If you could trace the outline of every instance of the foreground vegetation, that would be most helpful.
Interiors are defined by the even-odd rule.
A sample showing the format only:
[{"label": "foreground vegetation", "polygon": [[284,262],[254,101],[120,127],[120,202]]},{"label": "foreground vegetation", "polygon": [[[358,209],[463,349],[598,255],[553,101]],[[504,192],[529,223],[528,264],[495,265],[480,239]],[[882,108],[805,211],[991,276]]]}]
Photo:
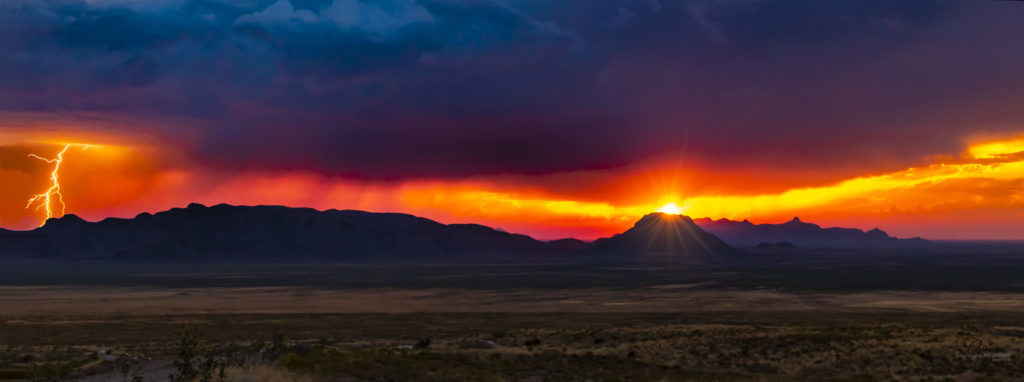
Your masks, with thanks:
[{"label": "foreground vegetation", "polygon": [[[14,380],[155,381],[272,381],[276,380],[427,381],[516,381],[570,380],[587,381],[644,380],[875,381],[987,381],[1024,379],[1024,327],[1013,326],[1018,317],[973,318],[960,315],[882,316],[822,315],[813,320],[808,316],[735,315],[718,316],[595,314],[501,315],[431,314],[391,315],[196,317],[161,317],[102,320],[93,319],[20,326],[16,335],[11,324],[0,326],[0,379]],[[151,329],[149,335],[131,335],[135,324]],[[126,336],[114,334],[127,327]],[[24,343],[10,342],[21,337]]]}]

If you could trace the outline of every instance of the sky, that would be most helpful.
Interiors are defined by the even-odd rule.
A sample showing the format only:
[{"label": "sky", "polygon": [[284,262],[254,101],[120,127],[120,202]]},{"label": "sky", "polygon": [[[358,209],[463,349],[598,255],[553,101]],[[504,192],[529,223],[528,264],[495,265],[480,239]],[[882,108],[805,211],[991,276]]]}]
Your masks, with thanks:
[{"label": "sky", "polygon": [[[266,204],[411,213],[447,223],[475,222],[544,239],[571,237],[592,239],[623,231],[640,217],[672,201],[690,216],[780,223],[795,216],[824,225],[883,229],[894,235],[946,239],[1024,239],[1024,48],[1024,3],[1011,1],[581,0],[201,0],[23,0],[0,5],[0,227],[31,230],[50,216],[73,213],[90,220],[155,212],[192,203]],[[53,187],[54,158],[63,150],[57,174],[62,201],[29,200]]]}]

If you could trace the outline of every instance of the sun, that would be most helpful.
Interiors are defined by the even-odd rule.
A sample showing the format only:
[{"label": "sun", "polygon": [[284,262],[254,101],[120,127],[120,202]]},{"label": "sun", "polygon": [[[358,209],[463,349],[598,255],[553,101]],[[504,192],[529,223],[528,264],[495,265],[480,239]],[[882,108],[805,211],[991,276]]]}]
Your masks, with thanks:
[{"label": "sun", "polygon": [[670,202],[660,207],[657,211],[662,213],[676,215],[682,214],[684,212],[683,208],[679,206],[673,202]]}]

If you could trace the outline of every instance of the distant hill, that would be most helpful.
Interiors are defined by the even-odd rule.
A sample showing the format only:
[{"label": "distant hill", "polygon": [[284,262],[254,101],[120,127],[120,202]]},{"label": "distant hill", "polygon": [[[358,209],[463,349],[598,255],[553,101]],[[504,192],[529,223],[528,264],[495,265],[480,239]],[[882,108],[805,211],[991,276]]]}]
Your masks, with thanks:
[{"label": "distant hill", "polygon": [[786,241],[776,242],[772,243],[766,242],[762,242],[753,247],[754,249],[760,251],[768,251],[789,250],[797,248],[794,244]]},{"label": "distant hill", "polygon": [[573,238],[564,238],[562,239],[552,240],[547,242],[547,245],[551,248],[560,250],[573,251],[585,250],[591,247],[592,243]]},{"label": "distant hill", "polygon": [[734,221],[726,219],[713,220],[706,218],[693,220],[698,225],[705,230],[738,247],[751,248],[763,243],[789,242],[799,248],[855,248],[916,247],[928,245],[929,241],[918,238],[904,239],[895,238],[876,228],[868,231],[852,228],[823,228],[818,225],[804,222],[797,217],[786,223],[776,224],[754,224],[748,221]]},{"label": "distant hill", "polygon": [[106,219],[96,223],[87,222],[73,215],[47,221],[44,226],[31,232],[39,238],[31,250],[36,257],[83,258],[108,258],[150,261],[172,261],[185,259],[259,261],[327,260],[332,261],[391,260],[441,261],[455,257],[487,259],[505,255],[530,256],[558,252],[549,245],[524,235],[512,234],[475,224],[443,224],[427,219],[405,214],[338,210],[319,211],[311,209],[276,206],[233,206],[224,204],[208,207],[193,203],[186,208],[177,208],[155,214],[143,213],[132,219]]},{"label": "distant hill", "polygon": [[659,213],[652,213],[643,217],[630,229],[620,234],[595,241],[589,251],[597,253],[638,254],[673,254],[696,255],[720,255],[735,252],[734,248],[714,235],[707,232],[696,224],[688,216]]}]

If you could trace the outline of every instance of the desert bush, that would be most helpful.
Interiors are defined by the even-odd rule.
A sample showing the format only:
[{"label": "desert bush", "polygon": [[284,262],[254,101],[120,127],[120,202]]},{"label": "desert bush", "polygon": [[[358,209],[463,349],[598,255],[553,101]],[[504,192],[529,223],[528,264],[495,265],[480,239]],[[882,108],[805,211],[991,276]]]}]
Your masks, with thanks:
[{"label": "desert bush", "polygon": [[168,376],[170,382],[211,382],[215,381],[222,382],[226,380],[224,367],[226,366],[224,361],[215,357],[214,351],[201,339],[195,326],[186,325],[179,334],[179,339],[177,349],[177,358],[172,362],[176,372]]}]

